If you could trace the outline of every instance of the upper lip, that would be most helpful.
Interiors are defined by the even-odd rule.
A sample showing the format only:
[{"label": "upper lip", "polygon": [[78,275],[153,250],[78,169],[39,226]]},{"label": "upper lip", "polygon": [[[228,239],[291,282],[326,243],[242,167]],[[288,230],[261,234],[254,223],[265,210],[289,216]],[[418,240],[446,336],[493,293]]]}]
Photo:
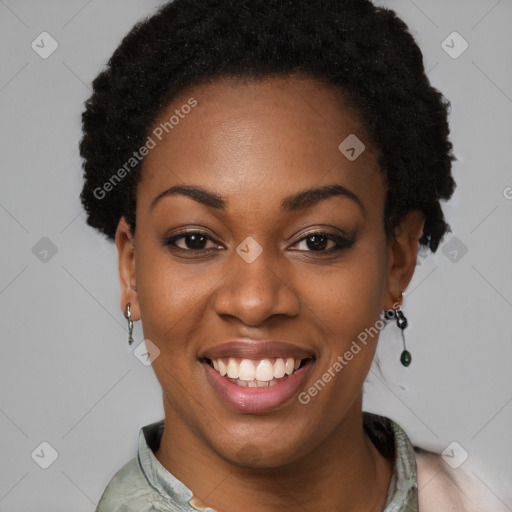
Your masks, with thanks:
[{"label": "upper lip", "polygon": [[272,340],[263,340],[239,339],[218,344],[203,351],[199,358],[206,359],[215,359],[227,357],[232,357],[246,359],[281,358],[287,358],[304,359],[314,357],[314,353],[310,350],[301,347],[287,342]]}]

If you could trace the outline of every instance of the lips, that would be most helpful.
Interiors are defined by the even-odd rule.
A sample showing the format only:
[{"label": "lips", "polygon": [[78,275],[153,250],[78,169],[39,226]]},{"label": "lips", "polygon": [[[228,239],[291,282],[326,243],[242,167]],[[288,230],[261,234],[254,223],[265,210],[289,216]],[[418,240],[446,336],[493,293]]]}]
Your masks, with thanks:
[{"label": "lips", "polygon": [[206,350],[200,357],[209,382],[227,405],[240,412],[251,413],[268,412],[279,407],[292,398],[300,386],[307,372],[315,360],[314,353],[297,346],[282,342],[245,340],[225,343]]}]

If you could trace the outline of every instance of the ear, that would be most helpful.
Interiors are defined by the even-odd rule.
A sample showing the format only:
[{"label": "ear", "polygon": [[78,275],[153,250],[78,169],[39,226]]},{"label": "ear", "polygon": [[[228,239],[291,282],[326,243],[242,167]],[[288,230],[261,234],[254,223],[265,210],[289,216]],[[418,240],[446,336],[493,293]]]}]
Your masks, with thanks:
[{"label": "ear", "polygon": [[402,293],[408,286],[415,270],[419,245],[419,239],[422,235],[425,218],[421,211],[415,210],[411,210],[405,217],[395,231],[395,237],[389,242],[388,273],[384,303],[384,309],[392,309],[397,300],[401,302]]},{"label": "ear", "polygon": [[126,315],[126,307],[129,302],[133,321],[140,319],[140,311],[136,288],[135,265],[135,239],[131,232],[130,227],[123,216],[120,220],[116,231],[115,240],[118,252],[118,262],[121,293],[121,309]]}]

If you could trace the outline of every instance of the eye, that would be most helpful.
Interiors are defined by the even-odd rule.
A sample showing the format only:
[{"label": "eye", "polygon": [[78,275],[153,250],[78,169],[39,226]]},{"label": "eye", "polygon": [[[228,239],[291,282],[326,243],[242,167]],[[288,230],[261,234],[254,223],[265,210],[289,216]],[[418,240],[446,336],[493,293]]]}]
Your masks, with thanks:
[{"label": "eye", "polygon": [[[215,243],[206,233],[199,231],[188,231],[165,239],[163,244],[172,248],[188,251],[201,251],[211,249],[219,248],[219,244]],[[210,247],[207,247],[208,242],[211,242]]]},{"label": "eye", "polygon": [[[329,253],[346,249],[353,245],[354,240],[327,232],[320,231],[311,233],[294,243],[291,247],[298,246],[297,250],[303,252],[310,252]],[[206,251],[214,249],[220,249],[223,247],[216,243],[207,233],[200,231],[187,231],[164,239],[164,245],[168,246],[173,250],[177,250],[189,252],[195,252]]]},{"label": "eye", "polygon": [[353,245],[354,241],[345,237],[325,232],[316,232],[310,233],[295,243],[294,246],[301,246],[303,247],[296,250],[308,252],[321,252],[328,253],[346,249]]}]

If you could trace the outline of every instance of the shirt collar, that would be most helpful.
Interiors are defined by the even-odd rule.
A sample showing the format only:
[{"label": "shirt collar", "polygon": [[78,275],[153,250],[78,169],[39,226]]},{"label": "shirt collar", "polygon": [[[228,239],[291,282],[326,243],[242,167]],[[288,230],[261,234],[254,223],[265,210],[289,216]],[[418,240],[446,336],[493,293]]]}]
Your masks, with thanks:
[{"label": "shirt collar", "polygon": [[[365,430],[375,445],[384,456],[394,456],[394,471],[388,491],[387,499],[383,512],[418,512],[417,481],[417,474],[415,456],[413,447],[407,435],[399,425],[390,419],[371,413],[363,412],[363,423]],[[165,469],[152,452],[159,446],[164,427],[164,420],[159,421],[142,427],[139,432],[138,453],[138,463],[149,483],[162,496],[179,506],[184,511],[193,511],[198,510],[189,504],[194,495],[189,488]],[[202,512],[216,512],[208,507]]]},{"label": "shirt collar", "polygon": [[384,456],[393,456],[395,461],[393,474],[388,491],[387,501],[382,512],[418,512],[417,471],[414,449],[406,433],[397,423],[385,417],[374,414],[363,412],[363,419],[364,428],[374,444]]}]

